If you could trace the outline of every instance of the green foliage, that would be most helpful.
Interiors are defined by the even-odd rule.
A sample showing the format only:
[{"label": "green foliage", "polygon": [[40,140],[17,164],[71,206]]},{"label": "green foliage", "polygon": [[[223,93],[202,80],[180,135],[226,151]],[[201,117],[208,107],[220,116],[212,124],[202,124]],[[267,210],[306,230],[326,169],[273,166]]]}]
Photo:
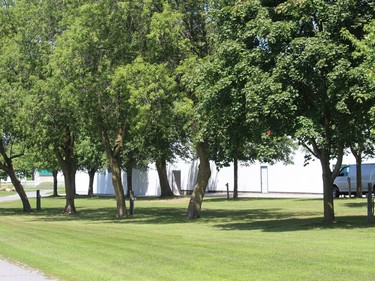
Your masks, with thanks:
[{"label": "green foliage", "polygon": [[[271,59],[270,46],[275,41],[265,39],[266,35],[259,22],[270,24],[270,19],[266,9],[257,1],[249,1],[238,3],[234,1],[219,1],[216,8],[211,11],[209,17],[211,19],[209,27],[213,31],[209,36],[216,52],[205,60],[201,60],[195,68],[195,72],[190,74],[189,86],[194,89],[198,102],[197,109],[206,134],[210,140],[211,157],[220,165],[226,165],[236,159],[247,161],[263,160],[268,162],[282,159],[288,162],[292,146],[288,139],[274,135],[270,137],[264,137],[271,126],[261,117],[265,110],[258,96],[264,94],[264,86],[267,73],[262,70],[268,68]],[[275,93],[270,91],[271,97],[276,98]]]}]

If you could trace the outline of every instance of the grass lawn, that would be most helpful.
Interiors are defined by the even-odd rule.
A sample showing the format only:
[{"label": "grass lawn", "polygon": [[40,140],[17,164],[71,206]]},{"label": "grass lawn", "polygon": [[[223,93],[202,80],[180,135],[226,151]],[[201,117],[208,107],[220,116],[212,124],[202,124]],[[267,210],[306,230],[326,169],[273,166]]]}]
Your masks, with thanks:
[{"label": "grass lawn", "polygon": [[[245,198],[235,201],[218,198],[206,198],[203,205],[203,217],[196,221],[188,221],[184,219],[188,198],[166,200],[150,199],[138,199],[135,203],[135,217],[119,221],[115,219],[115,198],[81,198],[75,200],[79,213],[74,216],[61,215],[61,211],[65,202],[65,198],[42,198],[42,212],[22,214],[20,202],[0,203],[0,256],[29,265],[62,280],[248,280],[375,280],[375,224],[366,223],[366,199],[335,199],[335,209],[338,222],[330,227],[322,224],[322,199],[265,199]],[[30,199],[33,207],[36,199]]]},{"label": "grass lawn", "polygon": [[10,191],[4,191],[0,190],[0,197],[3,197],[18,194],[16,192]]}]

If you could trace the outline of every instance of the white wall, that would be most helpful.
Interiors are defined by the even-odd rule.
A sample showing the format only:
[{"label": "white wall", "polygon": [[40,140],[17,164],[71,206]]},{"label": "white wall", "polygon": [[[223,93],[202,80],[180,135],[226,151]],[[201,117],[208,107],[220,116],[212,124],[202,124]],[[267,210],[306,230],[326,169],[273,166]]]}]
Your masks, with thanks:
[{"label": "white wall", "polygon": [[[319,160],[311,161],[309,165],[304,166],[304,154],[302,150],[298,150],[294,157],[294,164],[286,165],[279,163],[272,165],[257,162],[253,164],[245,165],[239,164],[238,178],[239,192],[286,192],[309,193],[322,193],[323,189],[321,168]],[[154,164],[150,164],[148,171],[133,170],[133,189],[136,196],[160,196],[160,186],[157,172]],[[192,190],[196,181],[199,161],[189,161],[179,160],[178,162],[167,165],[168,178],[175,194],[179,194],[172,170],[181,170],[181,190]],[[208,186],[207,191],[213,191],[226,192],[226,183],[228,183],[231,192],[233,189],[233,166],[221,168],[218,172],[215,164],[211,163],[212,174]],[[96,174],[94,182],[94,194],[107,194],[114,195],[114,190],[112,184],[111,174],[106,171],[101,173]],[[79,172],[76,177],[77,189],[77,194],[87,194],[89,176],[83,172]],[[261,188],[261,166],[266,166],[268,175],[268,188]],[[344,159],[343,163],[348,164],[355,164],[355,158],[348,154]],[[122,177],[125,193],[127,190],[126,175],[123,171]],[[373,158],[363,162],[375,162]]]}]

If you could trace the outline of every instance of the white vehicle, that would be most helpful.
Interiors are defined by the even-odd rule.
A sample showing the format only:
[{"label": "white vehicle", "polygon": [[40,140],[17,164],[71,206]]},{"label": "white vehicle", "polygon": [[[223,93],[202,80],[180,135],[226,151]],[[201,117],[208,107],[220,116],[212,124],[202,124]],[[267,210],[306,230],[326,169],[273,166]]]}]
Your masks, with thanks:
[{"label": "white vehicle", "polygon": [[[352,165],[346,165],[342,167],[338,175],[334,181],[333,188],[333,196],[337,198],[342,194],[349,194],[349,185],[351,194],[355,194],[356,192],[357,181],[356,174],[356,165],[354,164]],[[368,190],[368,184],[371,183],[374,190],[375,182],[375,162],[370,164],[362,164],[362,192],[365,194]]]}]

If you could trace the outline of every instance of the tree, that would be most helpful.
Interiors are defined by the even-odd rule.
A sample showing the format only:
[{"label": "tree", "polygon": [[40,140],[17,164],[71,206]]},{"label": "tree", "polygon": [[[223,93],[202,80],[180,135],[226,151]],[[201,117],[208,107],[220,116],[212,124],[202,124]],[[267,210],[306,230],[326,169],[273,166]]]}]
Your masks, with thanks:
[{"label": "tree", "polygon": [[199,61],[209,55],[210,50],[210,46],[207,35],[208,34],[206,13],[208,6],[207,1],[202,1],[188,0],[190,1],[176,2],[171,3],[171,9],[182,15],[181,25],[184,45],[186,44],[188,51],[184,53],[178,67],[177,71],[180,90],[186,96],[184,97],[185,103],[179,108],[185,108],[190,116],[190,121],[185,127],[189,132],[189,136],[195,148],[197,156],[199,160],[198,175],[189,203],[186,215],[186,219],[196,219],[200,217],[201,213],[201,207],[204,195],[211,173],[209,158],[209,143],[208,136],[205,132],[204,121],[198,110],[200,97],[194,84],[200,73],[200,68]]},{"label": "tree", "polygon": [[24,212],[31,212],[31,207],[28,198],[20,181],[17,177],[13,160],[23,155],[25,150],[25,138],[27,137],[28,131],[24,128],[23,124],[27,119],[25,116],[25,93],[24,88],[27,87],[28,78],[27,67],[23,60],[20,42],[22,38],[19,26],[17,20],[17,12],[14,8],[12,2],[5,2],[0,8],[0,22],[2,26],[2,31],[0,31],[0,125],[0,152],[1,156],[0,169],[6,172],[22,201]]},{"label": "tree", "polygon": [[[373,51],[375,47],[375,21],[373,18],[372,21],[367,24],[364,29],[365,35],[363,36],[358,36],[358,34],[347,29],[344,29],[343,33],[346,38],[350,39],[353,44],[355,45],[356,49],[355,56],[363,59],[363,63],[359,67],[363,68],[369,81],[373,86],[375,82],[375,75],[374,71],[375,61],[375,55]],[[371,9],[375,9],[373,5]]]},{"label": "tree", "polygon": [[58,180],[57,178],[60,168],[57,162],[57,160],[53,153],[52,153],[50,149],[44,147],[42,143],[39,143],[35,144],[35,139],[33,143],[34,145],[35,146],[31,146],[28,152],[29,152],[31,158],[33,162],[35,169],[40,171],[43,170],[47,170],[52,172],[53,178],[53,195],[51,195],[55,197],[59,196],[58,193]]},{"label": "tree", "polygon": [[[290,139],[273,135],[258,114],[256,104],[250,103],[248,97],[250,93],[248,85],[253,77],[258,73],[257,68],[266,66],[266,56],[262,56],[259,43],[256,39],[258,33],[254,27],[264,11],[258,1],[248,1],[240,3],[233,1],[216,1],[210,16],[210,29],[214,30],[212,34],[212,40],[215,51],[205,63],[201,88],[204,93],[201,107],[206,117],[211,141],[211,157],[216,163],[218,167],[227,166],[233,161],[234,167],[234,178],[233,197],[238,198],[238,161],[252,162],[258,160],[265,162],[274,162],[281,159],[288,163],[293,146]],[[250,114],[257,117],[249,118]]]},{"label": "tree", "polygon": [[77,94],[82,113],[85,117],[85,124],[89,131],[94,131],[101,139],[107,158],[109,167],[112,173],[112,180],[116,195],[117,214],[118,218],[126,217],[127,213],[125,203],[124,190],[121,180],[121,169],[122,163],[121,154],[123,146],[127,139],[126,132],[131,118],[129,108],[129,87],[120,82],[121,76],[117,70],[133,61],[138,54],[145,46],[144,40],[148,25],[149,15],[153,8],[153,4],[148,2],[119,1],[89,1],[77,10],[74,17],[69,18],[69,28],[60,36],[54,58],[55,75],[61,78],[67,88],[71,84]]},{"label": "tree", "polygon": [[178,91],[177,76],[176,68],[179,64],[188,50],[189,43],[187,39],[182,36],[183,30],[183,15],[176,10],[171,8],[171,5],[164,1],[161,7],[163,11],[155,12],[152,16],[150,24],[150,29],[147,35],[147,47],[148,51],[144,55],[143,68],[138,67],[139,76],[138,81],[138,93],[133,100],[138,102],[138,111],[136,117],[136,127],[139,132],[147,132],[142,134],[143,146],[147,153],[150,159],[154,161],[158,172],[161,189],[161,196],[173,196],[167,176],[167,162],[173,162],[176,156],[182,158],[186,157],[187,153],[186,145],[187,139],[184,127],[187,115],[179,110],[185,102],[183,94]]},{"label": "tree", "polygon": [[[347,134],[348,123],[357,115],[352,112],[361,112],[373,101],[364,99],[356,90],[361,83],[357,74],[352,71],[359,64],[351,56],[353,49],[351,44],[341,36],[340,30],[344,27],[356,33],[360,38],[363,34],[363,24],[374,16],[373,11],[367,1],[351,2],[332,2],[318,1],[314,4],[310,1],[286,1],[277,6],[273,24],[277,25],[281,18],[295,23],[296,29],[291,31],[289,36],[290,40],[285,46],[282,53],[277,50],[277,60],[273,73],[274,82],[280,83],[281,87],[279,92],[267,98],[268,103],[277,101],[276,106],[268,106],[268,112],[282,113],[287,105],[288,110],[287,114],[289,122],[286,132],[295,137],[314,156],[319,159],[322,167],[324,202],[324,221],[332,224],[335,220],[332,192],[333,181],[341,166],[344,149],[356,138]],[[335,169],[331,170],[330,163],[331,159],[336,159]],[[265,35],[266,43],[271,42],[272,38],[270,33]],[[267,50],[273,52],[271,45]],[[274,124],[280,124],[276,119]],[[357,119],[353,122],[361,122]]]},{"label": "tree", "polygon": [[[212,19],[214,37],[220,44],[213,56],[214,65],[211,77],[219,76],[218,82],[213,79],[212,97],[214,102],[222,100],[222,104],[234,104],[233,111],[246,111],[246,121],[251,129],[252,141],[262,139],[254,144],[264,145],[275,139],[286,135],[298,140],[309,152],[320,160],[322,166],[324,189],[324,218],[327,223],[335,221],[333,207],[332,188],[333,180],[340,169],[344,149],[357,138],[347,134],[347,126],[352,119],[366,111],[372,101],[364,99],[358,89],[364,89],[362,74],[354,71],[359,62],[352,58],[353,47],[341,34],[342,28],[346,28],[360,37],[363,36],[363,24],[373,18],[373,11],[367,1],[354,2],[300,1],[253,1],[241,2],[233,1],[215,1]],[[330,162],[333,158],[337,159],[335,170],[330,171]],[[246,107],[236,106],[241,98]],[[236,120],[236,113],[232,120]]]},{"label": "tree", "polygon": [[[375,76],[373,70],[375,63],[375,57],[373,54],[375,43],[375,20],[373,20],[365,26],[364,30],[366,33],[360,41],[356,36],[359,34],[351,33],[348,29],[344,29],[343,34],[344,36],[353,42],[357,49],[354,55],[356,58],[360,58],[364,61],[355,69],[360,73],[364,73],[364,77],[367,78],[369,86],[364,92],[362,89],[362,94],[368,98],[373,98],[375,86]],[[373,137],[374,137],[373,130],[373,113],[371,109],[367,107],[368,111],[364,114],[358,117],[366,120],[364,128],[356,123],[353,127],[355,132],[361,140],[351,145],[351,151],[356,160],[357,168],[357,197],[362,197],[362,188],[361,165],[363,158],[369,155],[373,155],[374,142]]]},{"label": "tree", "polygon": [[176,97],[176,83],[174,79],[173,72],[170,72],[165,64],[154,64],[146,63],[140,58],[135,60],[133,64],[129,65],[130,69],[124,69],[126,77],[120,80],[130,85],[130,106],[136,109],[133,126],[136,131],[142,146],[149,158],[155,161],[159,177],[161,192],[161,196],[172,196],[173,193],[169,185],[167,175],[166,162],[174,159],[174,152],[178,152],[179,140],[178,125],[178,119],[174,117]]},{"label": "tree", "polygon": [[89,177],[88,196],[93,196],[93,187],[95,175],[98,170],[104,166],[104,157],[105,159],[104,151],[101,144],[100,140],[94,136],[90,136],[87,132],[85,137],[83,135],[81,142],[77,145],[78,161],[78,168],[88,172]]},{"label": "tree", "polygon": [[33,127],[33,134],[32,139],[34,144],[54,155],[64,175],[66,198],[64,212],[68,214],[76,213],[74,200],[75,194],[75,176],[77,169],[77,155],[75,151],[75,145],[78,139],[78,122],[80,122],[80,112],[72,89],[64,86],[59,77],[53,76],[51,65],[51,57],[55,50],[57,43],[57,38],[66,27],[62,19],[77,7],[67,2],[43,1],[17,1],[17,5],[22,14],[21,18],[23,23],[23,39],[22,46],[25,57],[29,63],[30,87],[29,95],[31,99],[30,104],[29,120]]}]

